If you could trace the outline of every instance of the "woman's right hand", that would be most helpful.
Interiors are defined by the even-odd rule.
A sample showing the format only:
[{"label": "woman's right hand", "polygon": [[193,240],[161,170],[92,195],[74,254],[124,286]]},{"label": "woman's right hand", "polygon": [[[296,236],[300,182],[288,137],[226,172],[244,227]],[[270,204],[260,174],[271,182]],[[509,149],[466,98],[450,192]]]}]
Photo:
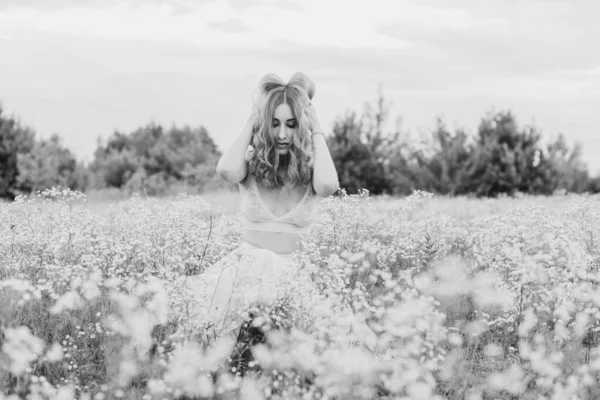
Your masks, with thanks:
[{"label": "woman's right hand", "polygon": [[247,124],[250,125],[255,126],[257,122],[258,118],[258,113],[259,115],[258,108],[258,104],[256,103],[254,104],[253,104],[251,109],[247,120]]}]

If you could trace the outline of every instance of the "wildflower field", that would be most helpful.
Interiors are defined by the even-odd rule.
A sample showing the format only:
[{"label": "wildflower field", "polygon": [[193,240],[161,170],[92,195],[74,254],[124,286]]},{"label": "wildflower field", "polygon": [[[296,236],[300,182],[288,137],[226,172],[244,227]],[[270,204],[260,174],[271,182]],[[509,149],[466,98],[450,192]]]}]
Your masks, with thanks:
[{"label": "wildflower field", "polygon": [[[239,378],[224,368],[235,344],[228,338],[216,341],[192,328],[184,312],[174,312],[173,304],[185,301],[181,280],[199,273],[237,247],[241,233],[241,217],[232,210],[211,205],[202,197],[182,194],[170,200],[135,196],[97,211],[88,208],[81,193],[56,188],[0,206],[0,399],[378,399],[596,399],[600,397],[599,309],[600,305],[600,197],[571,195],[491,199],[439,198],[419,191],[404,199],[372,198],[366,193],[326,199],[321,204],[318,220],[297,256],[298,266],[307,270],[327,298],[363,317],[377,336],[377,350],[343,346],[341,337],[324,340],[294,329],[273,330],[267,345],[257,345],[253,351],[258,370]],[[321,319],[336,319],[339,314],[333,310]]]}]

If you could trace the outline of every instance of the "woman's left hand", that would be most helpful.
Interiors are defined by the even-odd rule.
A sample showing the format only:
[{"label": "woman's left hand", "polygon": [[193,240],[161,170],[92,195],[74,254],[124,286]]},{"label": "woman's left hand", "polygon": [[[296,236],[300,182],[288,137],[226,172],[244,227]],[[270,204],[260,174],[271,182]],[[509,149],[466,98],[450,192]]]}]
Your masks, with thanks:
[{"label": "woman's left hand", "polygon": [[313,106],[310,101],[305,108],[305,114],[308,120],[308,126],[310,131],[313,132],[317,130],[321,129],[320,122],[318,117],[314,106]]}]

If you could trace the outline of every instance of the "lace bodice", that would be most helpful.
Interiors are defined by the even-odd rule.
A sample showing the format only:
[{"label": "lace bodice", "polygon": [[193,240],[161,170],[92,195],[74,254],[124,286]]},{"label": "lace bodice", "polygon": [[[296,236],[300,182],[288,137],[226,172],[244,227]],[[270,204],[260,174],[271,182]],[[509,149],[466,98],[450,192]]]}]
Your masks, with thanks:
[{"label": "lace bodice", "polygon": [[241,199],[241,211],[244,217],[245,229],[279,232],[296,233],[304,234],[310,232],[310,227],[316,215],[317,203],[314,193],[309,184],[301,200],[287,213],[279,217],[275,216],[268,208],[261,197],[256,180],[255,176],[248,176],[249,182],[247,186],[239,184]]}]

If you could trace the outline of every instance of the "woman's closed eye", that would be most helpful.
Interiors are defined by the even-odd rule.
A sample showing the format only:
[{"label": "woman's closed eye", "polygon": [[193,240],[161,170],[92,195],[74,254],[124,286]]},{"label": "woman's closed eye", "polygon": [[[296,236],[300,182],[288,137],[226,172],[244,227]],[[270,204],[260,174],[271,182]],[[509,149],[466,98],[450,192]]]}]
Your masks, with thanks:
[{"label": "woman's closed eye", "polygon": [[[291,120],[288,120],[285,125],[289,128],[293,129],[297,127],[297,123],[295,119]],[[273,122],[273,127],[277,127],[281,124],[280,123],[278,120],[274,119]]]}]

